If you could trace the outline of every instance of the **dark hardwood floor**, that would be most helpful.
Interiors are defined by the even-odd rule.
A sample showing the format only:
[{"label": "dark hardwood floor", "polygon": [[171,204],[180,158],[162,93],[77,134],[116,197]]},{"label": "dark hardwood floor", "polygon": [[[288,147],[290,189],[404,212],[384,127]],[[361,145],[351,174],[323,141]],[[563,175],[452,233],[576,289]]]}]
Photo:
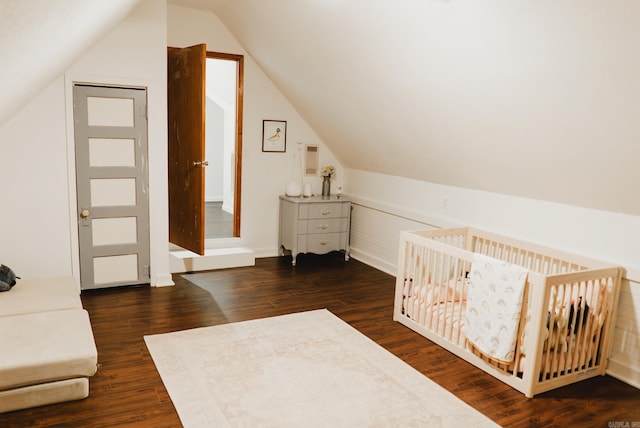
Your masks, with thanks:
[{"label": "dark hardwood floor", "polygon": [[[640,423],[640,390],[607,376],[591,379],[528,399],[509,387],[392,320],[394,278],[354,260],[345,263],[342,253],[323,256],[299,255],[297,267],[291,267],[290,257],[257,259],[256,266],[173,276],[177,286],[160,288],[132,287],[82,292],[83,304],[90,314],[99,356],[99,370],[90,382],[90,397],[84,400],[1,414],[0,427],[100,427],[123,426],[150,427],[180,427],[180,422],[143,340],[144,335],[161,333],[316,309],[326,308],[436,382],[501,425],[511,427],[584,427],[633,426]],[[209,287],[211,294],[194,283]]]}]

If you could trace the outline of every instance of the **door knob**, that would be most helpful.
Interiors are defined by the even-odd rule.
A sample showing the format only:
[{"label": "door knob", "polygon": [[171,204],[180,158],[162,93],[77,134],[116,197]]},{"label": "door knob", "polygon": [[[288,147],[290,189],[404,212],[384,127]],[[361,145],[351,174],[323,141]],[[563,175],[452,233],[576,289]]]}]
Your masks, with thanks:
[{"label": "door knob", "polygon": [[89,218],[90,214],[90,211],[87,209],[82,209],[80,213],[81,221],[82,226],[90,226],[91,224],[91,219]]},{"label": "door knob", "polygon": [[209,165],[208,161],[206,160],[202,161],[194,161],[193,163],[194,167],[205,167]]}]

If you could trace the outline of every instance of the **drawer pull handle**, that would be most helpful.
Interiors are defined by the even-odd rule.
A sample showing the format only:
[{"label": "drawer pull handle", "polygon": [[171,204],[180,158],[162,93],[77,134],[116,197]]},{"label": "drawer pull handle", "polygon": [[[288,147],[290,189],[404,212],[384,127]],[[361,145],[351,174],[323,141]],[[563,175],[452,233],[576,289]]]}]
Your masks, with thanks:
[{"label": "drawer pull handle", "polygon": [[322,245],[326,245],[331,241],[327,240],[323,240],[318,242]]},{"label": "drawer pull handle", "polygon": [[320,214],[324,216],[331,214],[331,211],[321,211]]},{"label": "drawer pull handle", "polygon": [[318,230],[319,229],[323,229],[324,230],[328,228],[328,225],[326,224],[321,224],[317,225]]}]

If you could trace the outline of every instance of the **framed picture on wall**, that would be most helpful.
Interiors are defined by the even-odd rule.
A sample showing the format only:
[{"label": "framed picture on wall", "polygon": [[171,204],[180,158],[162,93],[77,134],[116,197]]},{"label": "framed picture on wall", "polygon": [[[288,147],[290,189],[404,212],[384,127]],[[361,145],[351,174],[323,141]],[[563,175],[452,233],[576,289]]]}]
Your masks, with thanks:
[{"label": "framed picture on wall", "polygon": [[286,132],[287,122],[278,120],[263,120],[263,131],[262,152],[286,152]]}]

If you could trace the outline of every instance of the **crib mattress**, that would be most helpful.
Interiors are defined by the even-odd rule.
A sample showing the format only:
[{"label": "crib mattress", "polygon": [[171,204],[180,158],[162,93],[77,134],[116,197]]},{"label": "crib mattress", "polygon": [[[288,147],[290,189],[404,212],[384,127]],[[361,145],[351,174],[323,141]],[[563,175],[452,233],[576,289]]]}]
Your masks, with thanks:
[{"label": "crib mattress", "polygon": [[10,352],[5,352],[0,359],[0,391],[26,386],[73,378],[91,376],[96,373],[97,361],[97,352],[88,314],[85,309],[72,309],[32,314],[19,315],[10,317],[0,317],[0,341],[3,347],[10,347]]}]

